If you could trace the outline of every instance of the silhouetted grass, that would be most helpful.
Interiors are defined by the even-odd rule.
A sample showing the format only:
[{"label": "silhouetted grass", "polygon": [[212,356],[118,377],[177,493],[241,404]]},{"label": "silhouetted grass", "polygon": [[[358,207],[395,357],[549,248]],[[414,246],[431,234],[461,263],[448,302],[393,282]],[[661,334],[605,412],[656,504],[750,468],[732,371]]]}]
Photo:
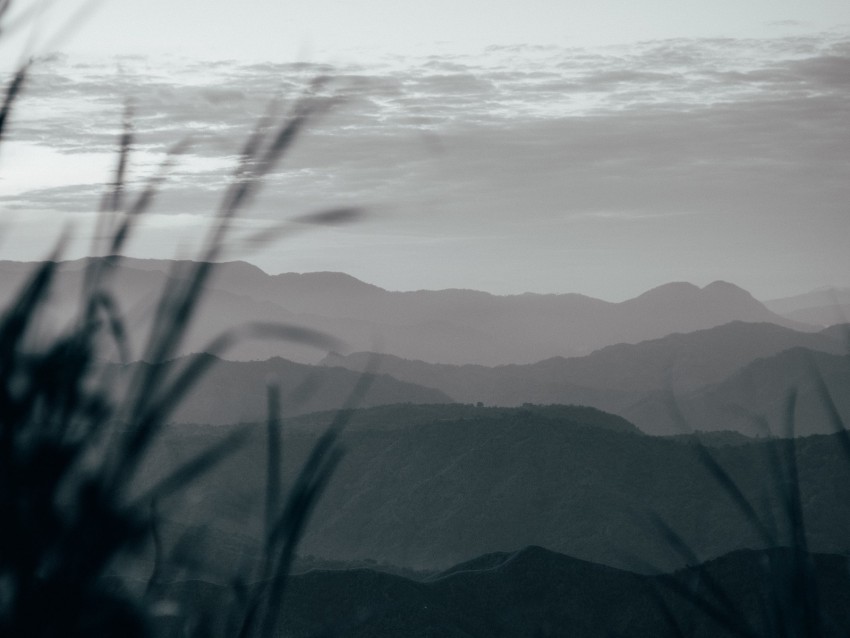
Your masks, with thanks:
[{"label": "silhouetted grass", "polygon": [[[174,285],[163,289],[141,357],[153,365],[137,367],[129,383],[118,383],[103,363],[115,354],[124,362],[132,359],[126,326],[112,290],[123,251],[140,218],[152,206],[160,186],[188,142],[179,142],[141,191],[132,195],[127,187],[127,167],[135,140],[130,109],[125,114],[114,177],[102,201],[95,253],[102,256],[89,262],[77,314],[57,335],[41,330],[66,242],[60,238],[53,253],[33,271],[0,321],[0,636],[145,636],[155,629],[158,635],[223,635],[244,637],[277,635],[281,625],[280,608],[295,550],[312,510],[343,454],[337,437],[350,411],[344,411],[317,443],[293,485],[286,490],[282,483],[279,403],[274,386],[269,388],[268,446],[264,545],[261,559],[233,575],[232,605],[214,610],[192,598],[167,599],[161,585],[192,558],[193,533],[168,551],[159,532],[157,503],[182,490],[239,449],[247,433],[239,430],[140,491],[137,482],[140,470],[180,401],[215,360],[200,354],[181,364],[174,362],[182,341],[192,323],[203,291],[230,236],[231,224],[303,130],[336,101],[317,95],[328,79],[317,79],[282,118],[265,117],[247,140],[196,260],[172,273]],[[336,351],[340,345],[334,338],[301,325],[253,324],[227,331],[207,345],[206,353],[222,354],[238,339],[259,337],[290,340]],[[4,134],[32,67],[28,62],[10,79],[0,109],[0,138]],[[351,222],[361,214],[354,208],[325,211],[297,219],[319,225]],[[126,566],[142,564],[152,546],[151,577],[141,590],[126,578]],[[349,402],[354,405],[365,391],[369,376],[365,375]],[[286,225],[259,239],[286,234]],[[0,2],[0,20],[11,3]]]},{"label": "silhouetted grass", "polygon": [[[698,441],[696,447],[699,461],[709,472],[766,548],[783,548],[783,551],[764,551],[757,577],[761,594],[758,616],[746,611],[706,569],[694,572],[691,584],[685,584],[673,574],[658,578],[662,588],[656,592],[656,601],[676,635],[690,635],[677,619],[664,592],[671,592],[693,608],[694,612],[710,618],[732,636],[751,638],[771,636],[793,638],[847,635],[850,630],[828,615],[821,603],[823,592],[819,591],[818,575],[809,546],[798,463],[798,447],[796,439],[796,415],[797,391],[792,389],[786,396],[782,412],[784,421],[774,430],[760,415],[748,415],[765,434],[780,436],[763,446],[768,462],[769,474],[764,477],[764,502],[769,506],[761,508],[745,495],[735,480],[715,458],[710,449]],[[830,415],[836,441],[846,462],[850,464],[850,436],[823,378],[812,360],[807,371],[819,399]],[[652,521],[660,539],[679,554],[686,564],[696,566],[701,562],[687,541],[656,515]],[[675,421],[685,430],[687,423],[672,396],[667,405]],[[778,512],[772,512],[771,502],[778,503]]]}]

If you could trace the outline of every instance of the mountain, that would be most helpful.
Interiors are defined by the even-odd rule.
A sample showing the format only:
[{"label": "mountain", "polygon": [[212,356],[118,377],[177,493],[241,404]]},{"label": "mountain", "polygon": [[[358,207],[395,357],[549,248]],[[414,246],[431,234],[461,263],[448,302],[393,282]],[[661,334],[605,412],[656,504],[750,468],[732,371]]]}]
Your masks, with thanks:
[{"label": "mountain", "polygon": [[[834,328],[822,333],[800,333],[769,324],[732,323],[716,328],[633,345],[623,344],[602,349],[588,356],[568,359],[556,358],[534,364],[495,367],[428,364],[381,355],[367,393],[356,404],[361,407],[388,405],[375,413],[390,425],[398,409],[391,404],[433,404],[416,422],[445,419],[481,418],[487,410],[473,405],[572,404],[590,406],[620,415],[649,434],[675,434],[683,431],[670,412],[670,397],[674,396],[689,429],[705,431],[732,430],[752,436],[766,435],[747,414],[766,416],[776,434],[783,417],[780,409],[788,392],[795,387],[799,390],[797,430],[798,434],[831,433],[830,416],[813,385],[812,369],[820,371],[843,417],[850,420],[850,404],[843,389],[850,380],[850,358],[832,352],[843,352],[842,331]],[[330,355],[323,366],[311,366],[274,358],[263,361],[236,362],[217,359],[171,417],[174,422],[220,424],[264,421],[266,414],[266,387],[271,381],[281,388],[283,413],[287,416],[337,409],[346,405],[372,356],[357,354],[346,357]],[[128,379],[137,367],[151,364],[133,363],[122,372]],[[458,400],[471,405],[439,407]],[[365,427],[378,428],[374,417]],[[178,369],[188,360],[175,362]],[[402,410],[405,419],[415,418]]]},{"label": "mountain", "polygon": [[[347,352],[372,350],[409,359],[454,364],[471,363],[489,365],[532,362],[555,356],[572,356],[617,343],[634,343],[676,332],[691,332],[735,321],[769,322],[800,330],[805,326],[774,314],[740,287],[717,281],[701,289],[687,282],[663,285],[630,300],[614,303],[575,294],[530,294],[499,296],[477,291],[463,290],[392,292],[339,273],[319,273],[270,275],[242,261],[218,264],[203,293],[203,299],[181,353],[201,352],[209,341],[224,330],[248,321],[280,321],[325,331],[345,342]],[[125,259],[115,277],[115,291],[130,326],[135,355],[142,358],[141,343],[156,312],[156,300],[163,289],[177,285],[192,263]],[[226,355],[241,360],[279,356],[301,362],[314,363],[327,354],[300,344],[241,342]],[[94,260],[79,260],[61,263],[56,292],[57,317],[68,317],[79,294],[85,270]],[[27,266],[14,262],[0,262],[0,300],[8,301],[23,279]]]},{"label": "mountain", "polygon": [[843,305],[850,304],[850,288],[824,287],[802,294],[768,300],[763,302],[765,306],[775,312],[784,314],[819,306]]},{"label": "mountain", "polygon": [[[703,460],[704,451],[690,440],[651,437],[622,426],[622,419],[583,408],[479,409],[463,406],[401,406],[367,410],[358,425],[342,433],[343,458],[316,509],[299,551],[322,559],[383,562],[419,570],[442,569],[487,553],[514,551],[530,544],[613,567],[632,569],[648,564],[664,569],[680,568],[686,559],[660,535],[655,516],[663,520],[690,545],[700,562],[737,549],[765,547],[765,541]],[[795,453],[807,534],[812,551],[844,553],[850,517],[850,465],[841,441],[836,436],[813,436],[790,441],[764,440],[713,447],[710,455],[727,471],[760,518],[778,521],[776,545],[789,543],[783,490],[790,451]],[[266,442],[264,425],[248,428],[249,440],[183,496],[159,504],[163,516],[189,526],[206,520],[221,535],[259,539],[264,501]],[[174,426],[166,432],[145,471],[150,481],[233,432],[229,426]],[[283,445],[286,485],[290,485],[320,433],[333,417],[329,414],[285,420]]]},{"label": "mountain", "polygon": [[[482,402],[489,405],[518,405],[525,402],[542,403],[570,403],[590,405],[626,416],[651,433],[673,433],[666,427],[657,427],[640,411],[630,410],[631,406],[645,402],[648,394],[671,391],[678,395],[721,382],[755,360],[771,356],[798,346],[829,353],[845,353],[845,341],[841,332],[834,328],[820,333],[800,332],[772,324],[733,322],[722,326],[685,334],[676,334],[636,344],[619,344],[604,348],[584,357],[552,358],[534,364],[491,367],[469,365],[461,366],[439,365],[384,355],[378,358],[379,369],[401,380],[439,389],[462,402]],[[325,358],[322,364],[362,371],[369,362],[374,362],[374,354],[357,353],[346,356],[332,355]],[[730,429],[715,423],[710,429]]]},{"label": "mountain", "polygon": [[818,326],[832,326],[838,324],[846,324],[850,318],[850,304],[826,304],[828,305],[817,306],[804,308],[781,314],[791,320]]},{"label": "mountain", "polygon": [[[441,422],[485,422],[491,420],[518,419],[523,420],[531,419],[558,422],[573,426],[578,425],[623,433],[641,434],[640,430],[627,420],[591,407],[571,405],[542,405],[526,404],[517,408],[475,406],[470,404],[417,404],[406,403],[393,405],[379,405],[374,407],[354,409],[346,412],[347,420],[346,431],[392,431]],[[288,420],[287,425],[297,430],[319,431],[339,415],[337,410],[298,415]],[[735,442],[752,441],[748,437],[740,436]]]},{"label": "mountain", "polygon": [[[630,635],[637,638],[722,637],[741,635],[751,626],[762,635],[770,635],[770,612],[791,622],[792,609],[783,607],[789,584],[774,581],[776,573],[793,565],[793,555],[787,550],[733,552],[711,562],[661,576],[649,576],[582,561],[538,547],[529,547],[513,552],[486,555],[450,569],[432,579],[417,581],[369,569],[311,571],[289,577],[283,611],[288,636],[296,637],[345,635],[355,637],[382,636],[491,638],[495,636],[595,638]],[[846,556],[814,553],[807,558],[813,574],[809,585],[820,593],[814,610],[826,636],[846,636],[850,603],[850,573]],[[167,598],[184,602],[183,608],[200,608],[217,620],[209,623],[211,627],[226,627],[225,613],[234,606],[234,593],[226,588],[196,581],[171,583],[166,590]],[[711,589],[722,592],[732,609],[729,627],[677,592],[690,589],[698,581],[705,587],[696,597],[715,604]]]},{"label": "mountain", "polygon": [[[264,422],[267,417],[267,388],[269,384],[277,385],[281,394],[281,408],[284,416],[344,408],[354,396],[358,406],[363,407],[393,403],[439,404],[451,402],[450,398],[440,391],[397,380],[385,374],[368,375],[368,387],[362,396],[354,393],[363,374],[339,368],[324,368],[295,363],[277,357],[263,361],[237,362],[221,360],[204,354],[215,362],[185,396],[170,420],[177,423],[193,423],[209,425],[222,425],[249,422]],[[122,371],[124,378],[130,379],[138,367],[151,365],[139,362],[126,366]],[[173,362],[178,369],[188,364],[189,358]]]},{"label": "mountain", "polygon": [[850,398],[846,390],[850,385],[850,357],[814,351],[803,348],[793,348],[772,356],[758,359],[721,382],[692,392],[679,394],[675,397],[676,407],[684,420],[682,424],[677,423],[670,409],[669,395],[656,392],[620,412],[648,433],[670,433],[682,430],[682,425],[691,430],[733,430],[754,436],[778,435],[783,436],[790,434],[787,404],[790,393],[795,392],[794,435],[827,434],[837,431],[830,402],[843,423],[850,424]]},{"label": "mountain", "polygon": [[829,287],[823,288],[799,295],[765,301],[764,305],[772,311],[794,321],[799,321],[815,325],[828,326],[841,323],[847,323],[850,316],[850,289]]}]

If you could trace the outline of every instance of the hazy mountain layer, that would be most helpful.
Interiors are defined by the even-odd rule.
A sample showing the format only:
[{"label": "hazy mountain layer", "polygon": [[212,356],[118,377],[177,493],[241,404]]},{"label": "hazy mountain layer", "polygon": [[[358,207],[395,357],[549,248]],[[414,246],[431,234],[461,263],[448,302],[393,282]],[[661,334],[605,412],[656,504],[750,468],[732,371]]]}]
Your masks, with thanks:
[{"label": "hazy mountain layer", "polygon": [[830,306],[850,304],[850,289],[837,287],[825,287],[796,295],[763,301],[764,305],[775,312],[783,314],[820,306]]},{"label": "hazy mountain layer", "polygon": [[818,325],[827,326],[850,321],[850,289],[828,287],[798,295],[765,301],[764,305],[772,311],[792,320]]},{"label": "hazy mountain layer", "polygon": [[[642,400],[620,412],[647,432],[666,432],[685,429],[704,430],[733,430],[753,435],[787,435],[794,434],[801,435],[835,432],[843,426],[835,420],[835,414],[845,423],[850,423],[850,396],[846,390],[850,385],[850,357],[813,351],[802,348],[794,348],[773,356],[756,360],[720,383],[672,397],[668,394],[651,393]],[[787,402],[794,393],[793,408]],[[788,418],[793,414],[793,424]]]},{"label": "hazy mountain layer", "polygon": [[[820,364],[834,394],[842,396],[845,360],[836,354],[846,352],[845,332],[837,327],[818,333],[805,333],[770,324],[735,323],[686,334],[674,334],[654,341],[609,346],[584,357],[550,359],[533,364],[491,367],[438,365],[386,356],[379,358],[380,369],[399,379],[440,389],[460,401],[500,405],[517,405],[524,402],[547,403],[571,403],[589,405],[625,416],[646,432],[656,434],[681,432],[683,427],[670,416],[670,397],[688,407],[685,411],[690,429],[713,430],[732,429],[751,434],[764,433],[750,420],[739,416],[730,420],[729,406],[768,417],[775,429],[781,421],[777,409],[790,389],[800,384],[807,408],[800,413],[799,433],[834,432],[811,389],[811,373]],[[360,353],[347,356],[329,356],[323,364],[359,370],[374,359],[371,355]],[[794,347],[835,354],[836,358],[779,357],[775,356]],[[841,413],[850,417],[850,407],[840,400]]]},{"label": "hazy mountain layer", "polygon": [[810,307],[783,313],[783,316],[794,321],[798,321],[814,325],[832,326],[838,324],[846,324],[850,319],[850,304],[843,304],[839,305],[831,304],[826,305]]},{"label": "hazy mountain layer", "polygon": [[[803,327],[770,311],[743,289],[718,281],[701,289],[685,282],[663,285],[627,301],[613,303],[575,294],[498,296],[470,290],[390,292],[340,273],[321,273],[269,275],[244,262],[221,263],[209,284],[183,351],[199,352],[221,331],[248,321],[284,321],[326,331],[345,342],[349,351],[374,350],[410,359],[457,364],[475,363],[489,365],[532,362],[555,356],[572,356],[617,343],[633,343],[677,332],[689,332],[724,324],[731,321],[770,322],[791,327]],[[156,300],[164,286],[174,286],[185,271],[187,262],[126,259],[115,279],[120,304],[131,324],[136,356],[143,357],[139,346],[156,308]],[[232,358],[251,359],[279,356],[303,362],[317,362],[325,353],[294,344],[241,342],[227,355]],[[62,264],[56,296],[58,317],[67,316],[80,288],[87,259]],[[0,299],[8,299],[20,283],[27,266],[13,262],[0,262]]]},{"label": "hazy mountain layer", "polygon": [[[171,418],[173,422],[218,425],[264,421],[267,416],[267,390],[270,383],[280,389],[282,413],[287,416],[317,411],[343,408],[352,400],[364,407],[404,402],[422,404],[451,402],[450,398],[440,391],[397,380],[385,374],[368,375],[365,394],[354,394],[358,383],[364,380],[362,374],[341,368],[326,368],[295,363],[284,359],[274,358],[263,361],[232,362],[218,359],[188,392]],[[150,364],[134,363],[122,371],[127,378],[131,377],[136,367]],[[182,368],[191,358],[187,357],[175,363],[177,369]]]},{"label": "hazy mountain layer", "polygon": [[[791,389],[798,392],[795,427],[797,434],[830,433],[835,430],[830,411],[819,394],[818,375],[822,377],[840,415],[850,420],[850,402],[844,389],[850,381],[850,358],[792,346],[802,343],[828,351],[842,351],[841,330],[831,329],[822,333],[800,333],[769,324],[734,324],[634,345],[616,345],[582,358],[556,358],[533,364],[495,367],[430,364],[384,356],[378,359],[380,374],[370,375],[369,391],[355,403],[363,407],[401,403],[444,404],[459,399],[470,404],[517,406],[525,403],[586,405],[619,414],[649,434],[672,434],[694,430],[733,430],[753,436],[763,436],[768,432],[754,417],[764,417],[773,433],[782,433],[786,419],[782,407]],[[371,357],[360,354],[347,357],[328,357],[325,362],[343,364],[355,370],[330,365],[310,366],[276,358],[264,361],[234,362],[218,360],[186,397],[171,419],[176,422],[220,425],[241,422],[259,422],[266,418],[266,389],[270,382],[281,388],[283,414],[292,415],[344,407]],[[461,406],[457,410],[477,411],[472,406]],[[749,359],[776,350],[778,354]],[[469,418],[456,412],[448,418]]]},{"label": "hazy mountain layer", "polygon": [[[392,428],[384,408],[378,409],[380,428],[370,429],[364,423],[344,434],[345,456],[319,506],[300,551],[322,558],[341,560],[376,560],[418,569],[443,568],[488,552],[511,551],[533,544],[595,562],[629,568],[648,563],[665,569],[682,565],[683,558],[660,535],[651,517],[660,516],[690,544],[701,561],[737,549],[761,546],[764,542],[702,461],[700,449],[690,442],[660,438],[599,427],[605,416],[585,409],[517,410],[483,410],[477,419],[462,405],[453,421],[448,406],[440,408],[439,420],[427,423],[418,408],[412,407],[415,424],[407,424],[402,405],[394,417],[399,427]],[[714,457],[728,471],[760,516],[777,521],[776,544],[787,543],[790,537],[777,488],[786,482],[776,469],[785,467],[788,451],[796,449],[810,547],[813,551],[844,552],[850,517],[850,463],[836,437],[808,437],[795,441],[766,441],[712,448]],[[262,511],[265,449],[263,429],[258,427],[249,443],[191,491],[191,505],[162,504],[166,516],[183,521],[215,519],[218,533],[257,536]],[[149,472],[155,474],[226,435],[229,427],[211,427],[176,428],[170,432]],[[297,421],[284,432],[284,467],[292,478],[322,426],[320,418]],[[590,413],[596,425],[582,425]],[[622,428],[620,419],[613,417],[612,426]]]}]

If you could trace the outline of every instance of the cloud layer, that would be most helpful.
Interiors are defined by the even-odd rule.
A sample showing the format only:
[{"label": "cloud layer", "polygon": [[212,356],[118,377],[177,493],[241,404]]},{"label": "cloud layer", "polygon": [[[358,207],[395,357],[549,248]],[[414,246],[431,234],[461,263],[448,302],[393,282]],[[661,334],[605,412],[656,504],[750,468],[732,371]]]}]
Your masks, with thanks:
[{"label": "cloud layer", "polygon": [[271,177],[244,224],[257,228],[325,207],[359,205],[373,206],[372,221],[255,256],[268,270],[341,269],[391,288],[475,286],[496,291],[578,291],[611,298],[624,297],[664,281],[730,279],[768,297],[824,284],[847,283],[850,261],[846,249],[850,172],[850,38],[834,33],[772,40],[670,40],[591,50],[548,47],[493,47],[479,55],[388,59],[381,64],[332,68],[322,65],[154,62],[143,57],[88,63],[58,58],[41,63],[14,118],[10,145],[1,156],[0,207],[16,214],[16,226],[26,237],[29,210],[73,217],[92,213],[113,158],[125,105],[130,104],[137,141],[132,173],[140,183],[175,143],[188,137],[192,144],[164,188],[149,240],[140,240],[134,251],[160,254],[175,249],[168,214],[203,224],[234,167],[241,144],[273,102],[282,114],[317,74],[332,78],[323,93],[345,98],[310,128]]}]

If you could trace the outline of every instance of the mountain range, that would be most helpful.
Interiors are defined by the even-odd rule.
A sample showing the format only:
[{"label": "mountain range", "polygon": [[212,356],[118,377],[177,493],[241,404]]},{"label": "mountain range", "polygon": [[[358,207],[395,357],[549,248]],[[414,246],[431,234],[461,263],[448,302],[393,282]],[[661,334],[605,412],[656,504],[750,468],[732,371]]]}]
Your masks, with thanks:
[{"label": "mountain range", "polygon": [[[578,356],[616,343],[635,343],[677,332],[691,332],[735,321],[766,322],[804,331],[808,326],[773,313],[744,290],[732,284],[717,281],[702,288],[686,283],[667,283],[630,300],[614,303],[576,294],[530,294],[499,296],[477,291],[461,290],[395,292],[385,290],[340,273],[319,273],[270,275],[244,261],[218,264],[203,293],[202,301],[180,352],[202,352],[213,337],[234,326],[253,321],[289,323],[327,332],[346,344],[346,351],[373,351],[436,363],[493,365],[530,363],[554,356]],[[162,291],[185,277],[192,262],[123,259],[114,277],[114,291],[129,328],[133,358],[144,358],[142,344],[157,311],[157,300]],[[240,361],[278,356],[304,363],[315,363],[327,354],[304,344],[242,341],[224,355]],[[54,292],[53,314],[57,322],[70,315],[80,293],[85,272],[95,261],[87,259],[61,263]],[[33,264],[0,261],[0,303],[9,301]]]},{"label": "mountain range", "polygon": [[[595,638],[626,636],[641,638],[715,637],[739,636],[750,627],[769,635],[771,621],[784,621],[786,629],[801,627],[792,617],[800,610],[786,604],[788,583],[778,582],[777,575],[792,568],[794,558],[790,550],[740,551],[669,574],[646,575],[590,563],[532,546],[514,552],[483,555],[421,581],[364,568],[332,571],[316,570],[290,576],[284,607],[287,635],[294,638],[341,635],[358,637],[387,636],[470,638],[491,638],[495,636]],[[809,584],[818,590],[817,623],[825,626],[823,636],[843,636],[850,625],[850,573],[846,556],[815,553],[808,557],[815,576]],[[209,615],[210,638],[223,638],[234,591],[203,581],[169,583],[163,595]],[[694,597],[711,603],[724,612],[714,617],[682,593],[699,582],[705,590]],[[156,635],[180,637],[179,627],[166,634],[168,617]],[[712,587],[722,594],[711,595]],[[717,604],[718,597],[728,605]]]},{"label": "mountain range", "polygon": [[[850,373],[845,328],[837,326],[815,333],[797,331],[772,324],[733,322],[722,326],[638,343],[609,346],[584,357],[555,357],[532,364],[490,367],[470,365],[458,366],[430,364],[391,356],[362,353],[326,356],[323,365],[362,371],[368,363],[398,379],[443,391],[457,401],[509,406],[525,403],[568,403],[590,405],[625,417],[649,434],[673,434],[687,429],[708,431],[728,429],[761,436],[767,432],[743,413],[767,417],[779,434],[780,408],[787,393],[796,388],[800,393],[799,433],[834,432],[815,386],[813,372],[819,370],[837,402],[841,416],[850,417],[850,411],[843,385]],[[672,399],[686,416],[686,423],[676,423],[670,411]]]},{"label": "mountain range", "polygon": [[[571,406],[492,408],[457,405],[399,405],[356,410],[340,441],[346,452],[317,508],[299,551],[324,559],[348,561],[374,560],[414,569],[442,569],[486,553],[512,551],[534,544],[584,560],[629,569],[650,565],[663,570],[682,567],[684,558],[657,528],[659,518],[689,543],[700,562],[737,549],[765,547],[757,528],[725,490],[694,439],[645,436],[621,418],[588,408]],[[739,440],[709,448],[711,457],[724,468],[759,517],[774,529],[775,545],[788,545],[792,536],[783,508],[792,451],[795,455],[808,541],[812,551],[845,553],[847,528],[850,524],[850,466],[841,437],[808,436],[794,440]],[[181,498],[159,504],[163,515],[188,527],[205,520],[224,538],[260,538],[265,475],[265,426],[248,427],[249,440]],[[165,434],[146,471],[151,480],[231,434],[233,426],[174,426]],[[335,415],[328,413],[285,420],[283,444],[286,481],[290,486],[313,444]]]},{"label": "mountain range", "polygon": [[828,326],[840,323],[847,323],[850,318],[850,289],[844,288],[826,287],[799,295],[769,300],[764,302],[765,306],[772,311],[789,319],[815,325]]},{"label": "mountain range", "polygon": [[[496,295],[466,290],[390,292],[339,273],[269,275],[241,261],[221,264],[203,292],[196,320],[173,361],[146,361],[142,343],[159,313],[157,297],[183,280],[192,263],[126,260],[114,274],[116,300],[126,323],[131,356],[104,364],[119,391],[136,372],[155,366],[166,376],[200,358],[213,365],[172,415],[131,489],[140,493],[180,468],[202,467],[228,446],[213,472],[153,504],[162,518],[153,531],[156,556],[205,535],[196,566],[211,582],[173,583],[171,588],[215,602],[224,575],[264,546],[265,485],[277,473],[265,467],[274,420],[265,425],[268,386],[282,390],[282,479],[290,486],[330,422],[347,422],[338,439],[343,453],[298,548],[308,563],[393,565],[394,575],[377,569],[315,570],[292,578],[286,613],[291,636],[329,631],[368,635],[725,635],[731,628],[693,616],[693,608],[660,587],[661,580],[687,588],[707,574],[734,598],[750,621],[762,611],[757,573],[767,562],[800,558],[786,546],[802,547],[827,602],[821,608],[848,626],[847,528],[850,523],[850,445],[842,424],[850,417],[848,325],[814,328],[793,318],[815,316],[819,298],[776,301],[777,314],[731,283],[668,284],[617,304],[578,295]],[[297,337],[291,342],[238,342],[222,359],[204,352],[206,342],[233,326],[256,321],[283,323],[326,332],[351,349],[329,352]],[[52,301],[38,330],[58,330],[72,315],[92,259],[61,263]],[[25,278],[29,265],[1,262],[0,299],[8,299]],[[440,572],[429,578],[406,578],[407,573]]]},{"label": "mountain range", "polygon": [[[170,419],[175,422],[219,425],[266,420],[267,388],[271,383],[280,390],[284,417],[351,406],[364,407],[397,404],[441,404],[455,402],[509,407],[527,404],[567,404],[591,406],[624,417],[646,433],[667,435],[696,430],[705,432],[732,430],[752,436],[781,435],[786,421],[782,407],[791,391],[797,392],[795,429],[798,435],[835,432],[834,418],[822,395],[825,386],[840,417],[850,420],[850,402],[844,389],[850,381],[850,359],[846,355],[846,326],[836,326],[817,333],[801,332],[770,324],[735,323],[640,343],[609,346],[584,357],[552,358],[532,364],[497,366],[435,364],[370,353],[327,356],[319,367],[297,363],[277,357],[260,361],[229,361],[202,354],[214,363],[184,398]],[[128,379],[148,363],[137,362],[114,368],[113,378]],[[176,370],[189,363],[191,356],[172,362]],[[353,394],[358,385],[366,385],[363,394]],[[767,429],[757,417],[767,420]]]},{"label": "mountain range", "polygon": [[[577,295],[532,295],[498,296],[467,290],[390,292],[339,273],[286,274],[271,276],[243,261],[217,265],[180,352],[202,352],[211,339],[228,329],[253,322],[281,322],[325,332],[351,348],[367,344],[381,355],[328,353],[308,343],[241,340],[222,356],[236,361],[221,361],[186,400],[174,417],[175,421],[219,424],[263,419],[267,380],[276,378],[284,392],[284,412],[290,415],[343,406],[357,376],[371,360],[378,373],[363,404],[466,402],[502,406],[552,403],[589,405],[624,416],[647,433],[668,434],[683,428],[670,411],[672,396],[690,427],[707,431],[731,428],[751,435],[761,432],[750,416],[781,417],[777,407],[800,378],[789,370],[795,362],[777,355],[793,347],[839,356],[846,352],[846,330],[835,327],[818,332],[773,313],[742,289],[719,281],[702,288],[682,283],[667,284],[619,304]],[[143,340],[157,314],[157,299],[162,290],[178,284],[194,263],[125,259],[114,274],[114,290],[127,327],[131,358],[144,358]],[[81,292],[85,273],[96,260],[62,261],[49,315],[56,326],[67,320]],[[812,384],[803,384],[799,433],[830,432],[829,414],[812,406],[817,402]],[[10,297],[31,269],[31,264],[0,262],[0,299]],[[840,390],[845,360],[807,354],[806,371],[821,366],[828,372],[827,387]],[[754,385],[752,379],[760,379],[759,394],[742,391]],[[321,362],[323,369],[302,367],[304,361]],[[845,401],[838,400],[839,414],[847,415]],[[585,351],[593,351],[583,356],[551,356]],[[793,304],[814,303],[807,297]]]},{"label": "mountain range", "polygon": [[757,359],[719,383],[675,396],[668,393],[652,393],[620,412],[648,431],[665,432],[695,430],[732,430],[756,436],[789,436],[837,432],[850,422],[850,399],[846,390],[850,381],[850,357],[800,348],[793,348],[770,357]]},{"label": "mountain range", "polygon": [[[170,418],[172,422],[210,425],[215,426],[248,422],[263,422],[267,416],[268,389],[271,384],[279,390],[281,401],[281,414],[288,417],[318,411],[342,409],[352,402],[360,407],[402,403],[447,403],[454,400],[441,391],[398,380],[384,373],[366,375],[339,367],[333,368],[306,365],[275,357],[262,361],[227,361],[208,355],[192,355],[170,362],[173,369],[179,370],[198,356],[210,359],[212,364],[205,373],[185,395]],[[123,366],[112,364],[113,376],[126,382],[132,379],[138,368],[152,365],[141,361]],[[117,396],[121,396],[124,386],[119,384],[116,388]]]}]

